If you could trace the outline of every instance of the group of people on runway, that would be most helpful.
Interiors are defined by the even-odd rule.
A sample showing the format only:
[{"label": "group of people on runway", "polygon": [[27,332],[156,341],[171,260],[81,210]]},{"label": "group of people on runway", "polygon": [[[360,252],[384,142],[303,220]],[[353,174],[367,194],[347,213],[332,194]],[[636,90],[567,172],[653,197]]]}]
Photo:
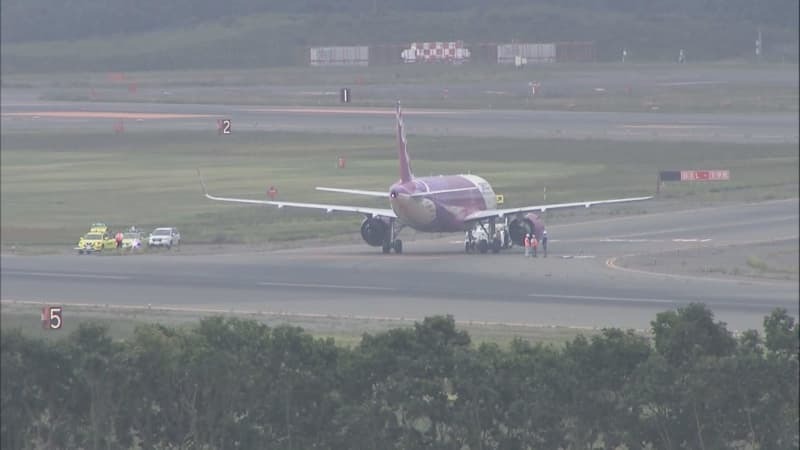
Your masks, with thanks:
[{"label": "group of people on runway", "polygon": [[548,238],[546,229],[544,230],[542,236],[541,243],[534,233],[529,233],[525,235],[524,239],[525,257],[537,257],[538,251],[539,246],[541,245],[544,257],[547,257],[547,244]]}]

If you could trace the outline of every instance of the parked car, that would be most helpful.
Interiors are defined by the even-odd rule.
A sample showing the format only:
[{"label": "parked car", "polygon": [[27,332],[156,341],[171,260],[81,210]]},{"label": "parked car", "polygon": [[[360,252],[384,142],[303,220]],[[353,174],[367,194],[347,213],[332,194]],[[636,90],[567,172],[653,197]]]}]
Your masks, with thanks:
[{"label": "parked car", "polygon": [[91,223],[89,233],[110,233],[110,229],[107,225],[107,224],[101,222]]},{"label": "parked car", "polygon": [[150,235],[148,239],[148,247],[165,247],[170,248],[173,246],[179,245],[181,237],[179,231],[174,227],[158,227]]},{"label": "parked car", "polygon": [[88,254],[102,251],[105,249],[113,249],[117,246],[114,238],[107,233],[103,232],[93,232],[91,231],[80,238],[75,249],[80,254]]},{"label": "parked car", "polygon": [[141,249],[143,244],[143,234],[138,231],[128,231],[123,233],[123,239],[121,245],[122,249],[127,249],[133,251]]}]

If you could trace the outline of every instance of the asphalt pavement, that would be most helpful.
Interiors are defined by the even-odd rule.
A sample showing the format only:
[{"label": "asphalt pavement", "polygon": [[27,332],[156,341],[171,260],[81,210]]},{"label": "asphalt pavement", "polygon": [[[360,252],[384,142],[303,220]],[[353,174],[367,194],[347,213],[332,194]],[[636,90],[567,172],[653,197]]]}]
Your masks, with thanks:
[{"label": "asphalt pavement", "polygon": [[[619,256],[668,251],[683,252],[687,258],[701,258],[716,246],[740,245],[754,240],[754,229],[761,240],[797,240],[798,201],[789,200],[640,215],[550,226],[550,253],[548,258],[524,258],[519,248],[496,255],[463,254],[463,235],[446,235],[438,238],[406,239],[404,255],[382,255],[379,249],[357,244],[238,254],[197,254],[179,251],[129,256],[89,256],[67,255],[31,256],[2,255],[1,298],[5,301],[31,301],[186,308],[207,308],[268,313],[404,318],[421,318],[435,314],[453,314],[457,320],[516,324],[647,329],[656,313],[695,302],[704,302],[733,330],[761,327],[763,317],[778,306],[798,315],[798,282],[749,279],[725,279],[634,271],[616,267],[612,262]],[[749,250],[742,246],[743,259]]]}]

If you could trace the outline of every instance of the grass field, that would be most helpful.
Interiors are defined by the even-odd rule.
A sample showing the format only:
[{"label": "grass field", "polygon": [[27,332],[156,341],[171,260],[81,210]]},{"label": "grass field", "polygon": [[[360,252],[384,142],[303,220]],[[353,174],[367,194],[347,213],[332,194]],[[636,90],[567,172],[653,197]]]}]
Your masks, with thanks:
[{"label": "grass field", "polygon": [[[91,322],[106,325],[113,339],[122,340],[132,337],[136,326],[151,323],[157,323],[172,327],[195,327],[201,317],[210,317],[213,313],[203,313],[154,309],[121,309],[98,306],[66,306],[64,312],[64,326],[60,331],[44,330],[40,324],[41,305],[26,303],[3,302],[0,308],[0,327],[4,330],[20,329],[27,336],[49,340],[60,340],[78,328],[81,323]],[[414,320],[388,320],[282,315],[253,314],[236,311],[224,313],[225,316],[254,320],[273,326],[285,324],[300,327],[317,337],[333,337],[339,346],[353,346],[359,343],[364,333],[374,334],[396,328],[413,327]],[[469,333],[473,343],[492,342],[505,347],[514,339],[518,338],[534,343],[563,345],[580,334],[587,336],[597,334],[600,330],[563,327],[546,327],[505,325],[490,323],[471,322],[457,324],[458,328]]]},{"label": "grass field", "polygon": [[[401,65],[385,67],[275,68],[240,70],[209,70],[168,72],[84,73],[4,75],[2,86],[35,90],[46,100],[244,104],[263,105],[338,105],[338,88],[350,86],[358,106],[384,106],[395,102],[398,88],[404,88],[404,100],[417,107],[527,109],[538,110],[683,112],[718,113],[753,112],[798,112],[798,85],[784,80],[796,78],[797,64],[738,64],[694,64],[687,66],[672,64],[542,64],[519,70],[501,65]],[[534,99],[530,97],[528,83],[534,80],[541,84]],[[127,90],[132,83],[138,87],[135,94]],[[778,84],[766,81],[776,78],[783,81]],[[688,80],[688,82],[667,82],[663,80]],[[735,73],[731,78],[720,74]]]},{"label": "grass field", "polygon": [[[398,177],[393,137],[263,132],[236,132],[223,145],[206,135],[179,132],[131,132],[121,136],[76,131],[67,133],[3,133],[0,170],[2,247],[22,252],[69,250],[92,221],[105,221],[115,228],[133,225],[146,230],[159,225],[179,226],[186,244],[279,242],[344,235],[357,239],[360,217],[304,211],[219,204],[203,198],[195,168],[200,168],[212,193],[265,199],[267,186],[276,185],[283,200],[342,202],[388,207],[386,201],[315,192],[314,185],[383,190]],[[756,201],[797,196],[798,179],[798,149],[792,144],[752,145],[690,143],[639,143],[594,141],[488,139],[409,136],[415,174],[476,173],[489,180],[497,192],[505,195],[507,207],[539,203],[546,186],[548,203],[641,195],[654,192],[657,170],[691,167],[731,169],[731,182],[666,186],[662,197],[679,201],[688,206],[720,201]],[[596,214],[630,214],[642,211],[640,204],[596,209]],[[347,157],[347,169],[336,169],[337,156]],[[547,217],[551,224],[572,213],[568,211]]]}]

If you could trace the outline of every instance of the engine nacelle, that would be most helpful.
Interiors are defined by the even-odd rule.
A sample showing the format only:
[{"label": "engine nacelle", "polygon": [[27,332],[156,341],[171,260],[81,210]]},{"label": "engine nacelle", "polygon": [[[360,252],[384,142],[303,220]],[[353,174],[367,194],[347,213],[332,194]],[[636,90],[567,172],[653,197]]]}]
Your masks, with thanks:
[{"label": "engine nacelle", "polygon": [[517,218],[510,221],[508,227],[510,236],[515,245],[522,246],[524,243],[524,239],[525,235],[532,232],[533,228],[533,223],[526,218]]},{"label": "engine nacelle", "polygon": [[385,221],[376,217],[368,217],[361,223],[361,235],[365,242],[371,246],[381,246],[389,233],[389,224]]},{"label": "engine nacelle", "polygon": [[523,217],[518,217],[510,221],[508,225],[510,237],[515,244],[520,246],[524,245],[524,238],[526,234],[531,233],[536,235],[537,239],[541,240],[545,228],[543,223],[537,215],[530,212]]}]

